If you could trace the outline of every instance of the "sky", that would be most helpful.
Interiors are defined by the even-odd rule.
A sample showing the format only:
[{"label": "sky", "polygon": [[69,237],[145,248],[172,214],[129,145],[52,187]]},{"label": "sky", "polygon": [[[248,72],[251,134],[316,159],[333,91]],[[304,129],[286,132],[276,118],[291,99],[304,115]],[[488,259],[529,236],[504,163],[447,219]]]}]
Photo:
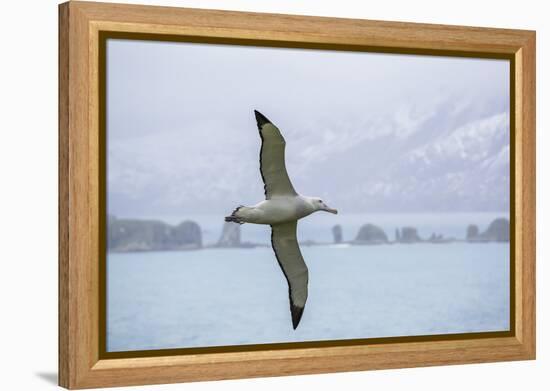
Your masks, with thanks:
[{"label": "sky", "polygon": [[107,160],[108,213],[120,217],[181,216],[199,214],[228,214],[237,205],[253,205],[264,198],[258,158],[261,143],[252,110],[259,110],[279,128],[287,141],[286,154],[287,170],[296,190],[301,194],[320,197],[343,213],[398,213],[507,211],[509,207],[509,62],[504,60],[236,46],[109,39],[107,46]]}]

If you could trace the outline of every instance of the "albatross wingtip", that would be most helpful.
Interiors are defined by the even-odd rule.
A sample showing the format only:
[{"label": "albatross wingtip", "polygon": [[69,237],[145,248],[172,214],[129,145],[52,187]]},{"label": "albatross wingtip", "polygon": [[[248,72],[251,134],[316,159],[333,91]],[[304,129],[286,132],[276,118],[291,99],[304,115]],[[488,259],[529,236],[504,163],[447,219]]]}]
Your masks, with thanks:
[{"label": "albatross wingtip", "polygon": [[298,326],[300,322],[304,309],[304,307],[301,307],[295,306],[291,304],[291,312],[293,328],[295,331]]},{"label": "albatross wingtip", "polygon": [[255,110],[254,111],[255,117],[257,122],[258,128],[261,128],[264,124],[271,123],[271,121],[261,113],[259,111]]}]

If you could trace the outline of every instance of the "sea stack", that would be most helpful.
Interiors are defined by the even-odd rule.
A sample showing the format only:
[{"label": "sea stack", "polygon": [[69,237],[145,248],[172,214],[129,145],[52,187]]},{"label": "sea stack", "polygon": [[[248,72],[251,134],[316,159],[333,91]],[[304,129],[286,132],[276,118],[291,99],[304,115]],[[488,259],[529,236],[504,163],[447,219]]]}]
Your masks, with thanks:
[{"label": "sea stack", "polygon": [[470,241],[475,240],[479,235],[479,229],[477,225],[471,224],[467,227],[466,238],[466,240]]},{"label": "sea stack", "polygon": [[229,222],[225,222],[223,226],[222,232],[220,237],[217,243],[217,247],[241,247],[241,228],[239,224],[233,224]]},{"label": "sea stack", "polygon": [[419,237],[417,229],[413,227],[403,227],[401,231],[401,242],[404,243],[413,243],[420,242],[421,238]]},{"label": "sea stack", "polygon": [[341,225],[336,225],[332,227],[333,241],[337,244],[342,242],[343,238],[342,228]]}]

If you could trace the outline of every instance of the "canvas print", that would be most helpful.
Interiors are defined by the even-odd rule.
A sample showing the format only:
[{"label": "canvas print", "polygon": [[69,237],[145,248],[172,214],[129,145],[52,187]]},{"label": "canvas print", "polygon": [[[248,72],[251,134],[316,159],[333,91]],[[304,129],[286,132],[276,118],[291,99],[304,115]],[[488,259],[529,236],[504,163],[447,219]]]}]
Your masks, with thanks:
[{"label": "canvas print", "polygon": [[510,61],[498,59],[271,47],[108,38],[106,49],[106,352],[117,352],[405,337],[486,333],[511,330],[510,175]]}]

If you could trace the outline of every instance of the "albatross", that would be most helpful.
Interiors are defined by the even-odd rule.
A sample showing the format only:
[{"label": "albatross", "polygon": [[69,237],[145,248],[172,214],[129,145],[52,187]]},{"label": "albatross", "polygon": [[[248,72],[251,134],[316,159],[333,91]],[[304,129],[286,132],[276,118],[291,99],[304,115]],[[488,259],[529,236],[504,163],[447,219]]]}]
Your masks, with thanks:
[{"label": "albatross", "polygon": [[285,162],[285,149],[286,143],[280,131],[271,121],[258,111],[254,110],[258,128],[262,143],[260,151],[260,171],[264,186],[265,200],[253,206],[240,206],[235,209],[230,216],[225,217],[225,222],[262,224],[271,226],[271,244],[277,260],[288,283],[290,307],[293,329],[297,328],[303,313],[308,294],[308,270],[301,253],[297,238],[297,224],[298,220],[318,211],[322,211],[337,214],[337,210],[326,205],[321,198],[304,196],[297,193],[294,188],[287,173]]}]

